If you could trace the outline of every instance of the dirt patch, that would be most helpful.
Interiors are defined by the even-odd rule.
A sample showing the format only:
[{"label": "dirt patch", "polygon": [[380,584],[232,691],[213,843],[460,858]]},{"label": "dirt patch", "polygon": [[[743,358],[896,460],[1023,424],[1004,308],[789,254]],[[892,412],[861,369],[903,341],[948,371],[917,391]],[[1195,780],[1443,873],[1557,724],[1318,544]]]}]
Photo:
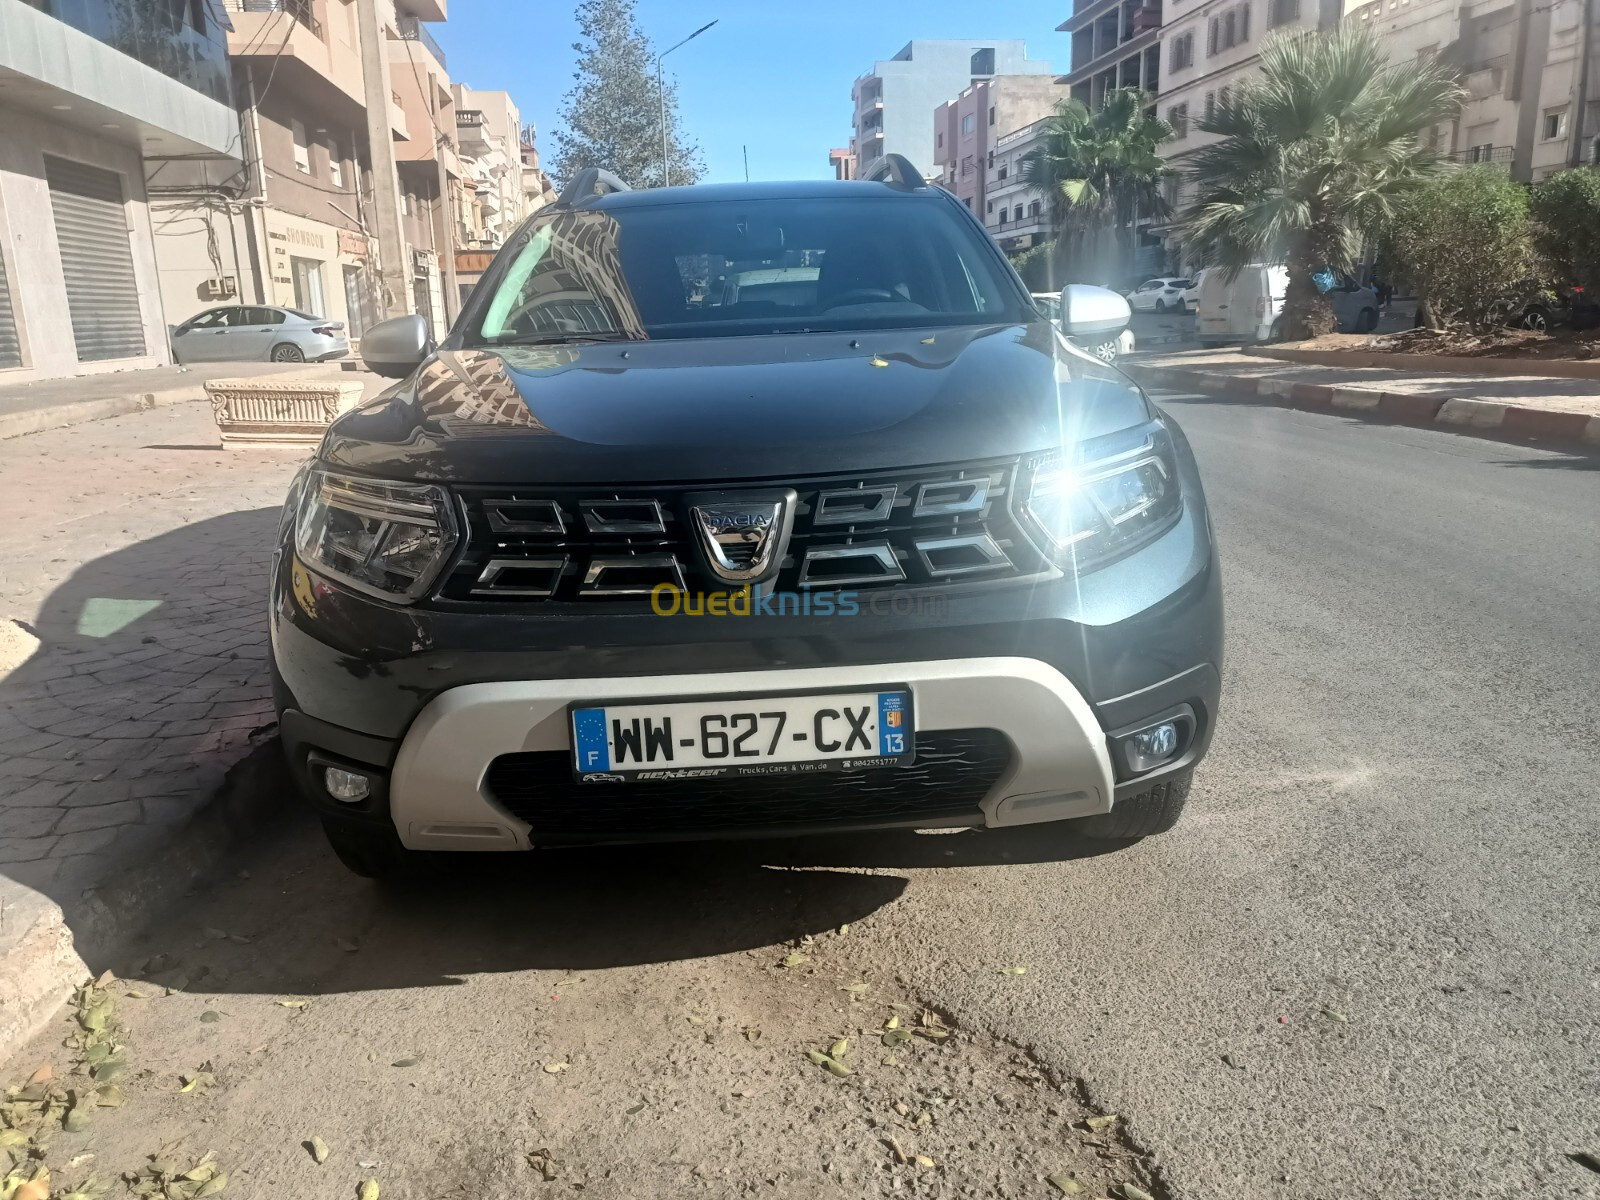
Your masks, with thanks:
[{"label": "dirt patch", "polygon": [[1474,358],[1588,361],[1600,356],[1600,330],[1560,330],[1550,333],[1506,328],[1480,334],[1464,329],[1435,330],[1419,328],[1392,334],[1379,335],[1353,334],[1332,334],[1298,342],[1281,344],[1284,349],[1311,351],[1351,351]]},{"label": "dirt patch", "polygon": [[[977,1015],[953,1011],[907,987],[895,964],[864,961],[855,946],[877,915],[859,912],[845,928],[817,921],[817,911],[890,879],[868,873],[793,871],[693,864],[683,870],[712,879],[706,905],[685,902],[686,887],[590,878],[578,862],[547,894],[571,898],[552,911],[539,891],[517,880],[457,885],[464,894],[398,904],[332,871],[320,847],[255,864],[255,873],[198,896],[102,989],[111,1000],[118,1103],[12,1150],[29,1170],[49,1164],[53,1196],[92,1175],[107,1182],[163,1164],[227,1173],[227,1197],[355,1198],[364,1180],[378,1179],[384,1200],[677,1196],[1166,1197],[1154,1160],[1125,1133],[1124,1115],[1095,1112],[1083,1081],[1055,1073],[1027,1049],[986,1034]],[[562,938],[623,940],[627,926],[593,916],[610,902],[653,939],[704,921],[751,921],[811,929],[706,954],[614,955],[615,966],[509,968],[501,961],[531,911],[543,918],[526,936],[529,958],[547,957]],[[66,1094],[88,1095],[82,1018],[67,1013],[8,1065],[0,1079],[20,1083],[47,1062]],[[436,911],[453,903],[473,919],[460,924]]]}]

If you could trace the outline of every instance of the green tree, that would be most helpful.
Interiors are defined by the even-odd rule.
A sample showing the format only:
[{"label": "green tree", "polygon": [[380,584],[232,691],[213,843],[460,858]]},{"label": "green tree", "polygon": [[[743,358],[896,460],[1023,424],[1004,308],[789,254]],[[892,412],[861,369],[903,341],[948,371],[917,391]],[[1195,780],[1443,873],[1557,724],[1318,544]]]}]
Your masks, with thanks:
[{"label": "green tree", "polygon": [[1582,167],[1559,172],[1534,185],[1530,199],[1534,244],[1545,269],[1556,283],[1565,285],[1579,284],[1591,295],[1600,295],[1600,168]]},{"label": "green tree", "polygon": [[1398,275],[1414,284],[1428,312],[1443,320],[1461,320],[1480,330],[1499,325],[1521,310],[1535,292],[1528,191],[1497,166],[1481,165],[1450,171],[1419,186],[1398,202],[1382,258]]},{"label": "green tree", "polygon": [[1424,133],[1458,113],[1463,93],[1451,70],[1431,60],[1387,64],[1378,38],[1367,28],[1270,37],[1262,45],[1259,77],[1241,84],[1198,127],[1221,138],[1197,151],[1189,176],[1197,186],[1197,199],[1185,217],[1187,241],[1202,258],[1232,273],[1253,262],[1286,262],[1289,276],[1283,319],[1285,337],[1295,340],[1330,332],[1336,327],[1331,302],[1312,281],[1324,267],[1352,271],[1364,245],[1379,236],[1404,194],[1442,169],[1441,160],[1424,143]]},{"label": "green tree", "polygon": [[[552,174],[564,181],[591,165],[613,171],[634,188],[662,185],[661,89],[657,89],[654,54],[649,39],[639,30],[634,11],[636,0],[581,0],[576,11],[581,39],[572,46],[578,57],[573,85],[564,98],[562,114],[563,127],[556,132]],[[695,183],[704,174],[698,146],[684,138],[679,127],[676,88],[668,81],[665,86],[671,179],[673,184]]]},{"label": "green tree", "polygon": [[[1058,278],[1108,272],[1121,275],[1131,270],[1136,222],[1141,216],[1162,217],[1169,211],[1159,185],[1166,172],[1157,148],[1173,134],[1170,126],[1147,109],[1151,97],[1135,88],[1108,91],[1100,108],[1092,112],[1078,100],[1061,100],[1044,123],[1042,144],[1023,157],[1020,170],[1024,183],[1047,196],[1055,238],[1055,265]],[[1115,259],[1108,263],[1106,250],[1114,251]]]}]

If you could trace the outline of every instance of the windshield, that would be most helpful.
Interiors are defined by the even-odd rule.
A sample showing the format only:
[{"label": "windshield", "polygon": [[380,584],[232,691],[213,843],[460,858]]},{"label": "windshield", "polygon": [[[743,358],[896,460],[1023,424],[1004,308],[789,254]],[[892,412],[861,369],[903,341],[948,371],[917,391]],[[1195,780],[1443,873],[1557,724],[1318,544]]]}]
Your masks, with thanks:
[{"label": "windshield", "polygon": [[673,338],[984,323],[1027,319],[1027,307],[978,233],[943,201],[899,197],[840,196],[635,206],[557,213],[535,228],[466,334],[467,345],[497,345],[578,337]]}]

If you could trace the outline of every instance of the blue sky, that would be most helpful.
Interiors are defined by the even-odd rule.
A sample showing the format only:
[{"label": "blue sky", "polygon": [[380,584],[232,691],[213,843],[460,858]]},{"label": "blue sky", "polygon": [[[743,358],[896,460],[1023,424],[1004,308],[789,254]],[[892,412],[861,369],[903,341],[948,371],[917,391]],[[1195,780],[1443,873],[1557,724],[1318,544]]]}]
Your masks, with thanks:
[{"label": "blue sky", "polygon": [[[1069,36],[1054,29],[1072,11],[1068,0],[688,0],[638,0],[638,23],[660,50],[714,18],[719,24],[666,59],[668,73],[676,75],[685,129],[699,141],[711,182],[743,179],[742,146],[748,145],[751,179],[829,178],[828,149],[849,143],[850,85],[878,59],[890,57],[913,38],[1023,38],[1031,57],[1048,59],[1062,70],[1069,58]],[[550,156],[562,98],[572,82],[576,33],[572,0],[450,0],[448,22],[431,27],[446,53],[451,78],[476,88],[509,90],[526,120],[538,125],[541,153]]]}]

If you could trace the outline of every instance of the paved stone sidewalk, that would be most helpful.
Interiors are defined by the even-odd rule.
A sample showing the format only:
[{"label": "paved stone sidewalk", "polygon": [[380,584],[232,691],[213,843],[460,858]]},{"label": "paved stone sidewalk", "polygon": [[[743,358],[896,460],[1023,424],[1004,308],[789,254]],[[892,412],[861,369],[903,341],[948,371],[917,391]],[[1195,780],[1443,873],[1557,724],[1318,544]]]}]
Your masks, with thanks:
[{"label": "paved stone sidewalk", "polygon": [[285,489],[304,451],[221,450],[208,405],[189,403],[0,442],[0,561],[0,770],[0,878],[43,892],[64,907],[120,864],[150,853],[213,796],[229,768],[272,730],[265,634],[266,576]]}]

